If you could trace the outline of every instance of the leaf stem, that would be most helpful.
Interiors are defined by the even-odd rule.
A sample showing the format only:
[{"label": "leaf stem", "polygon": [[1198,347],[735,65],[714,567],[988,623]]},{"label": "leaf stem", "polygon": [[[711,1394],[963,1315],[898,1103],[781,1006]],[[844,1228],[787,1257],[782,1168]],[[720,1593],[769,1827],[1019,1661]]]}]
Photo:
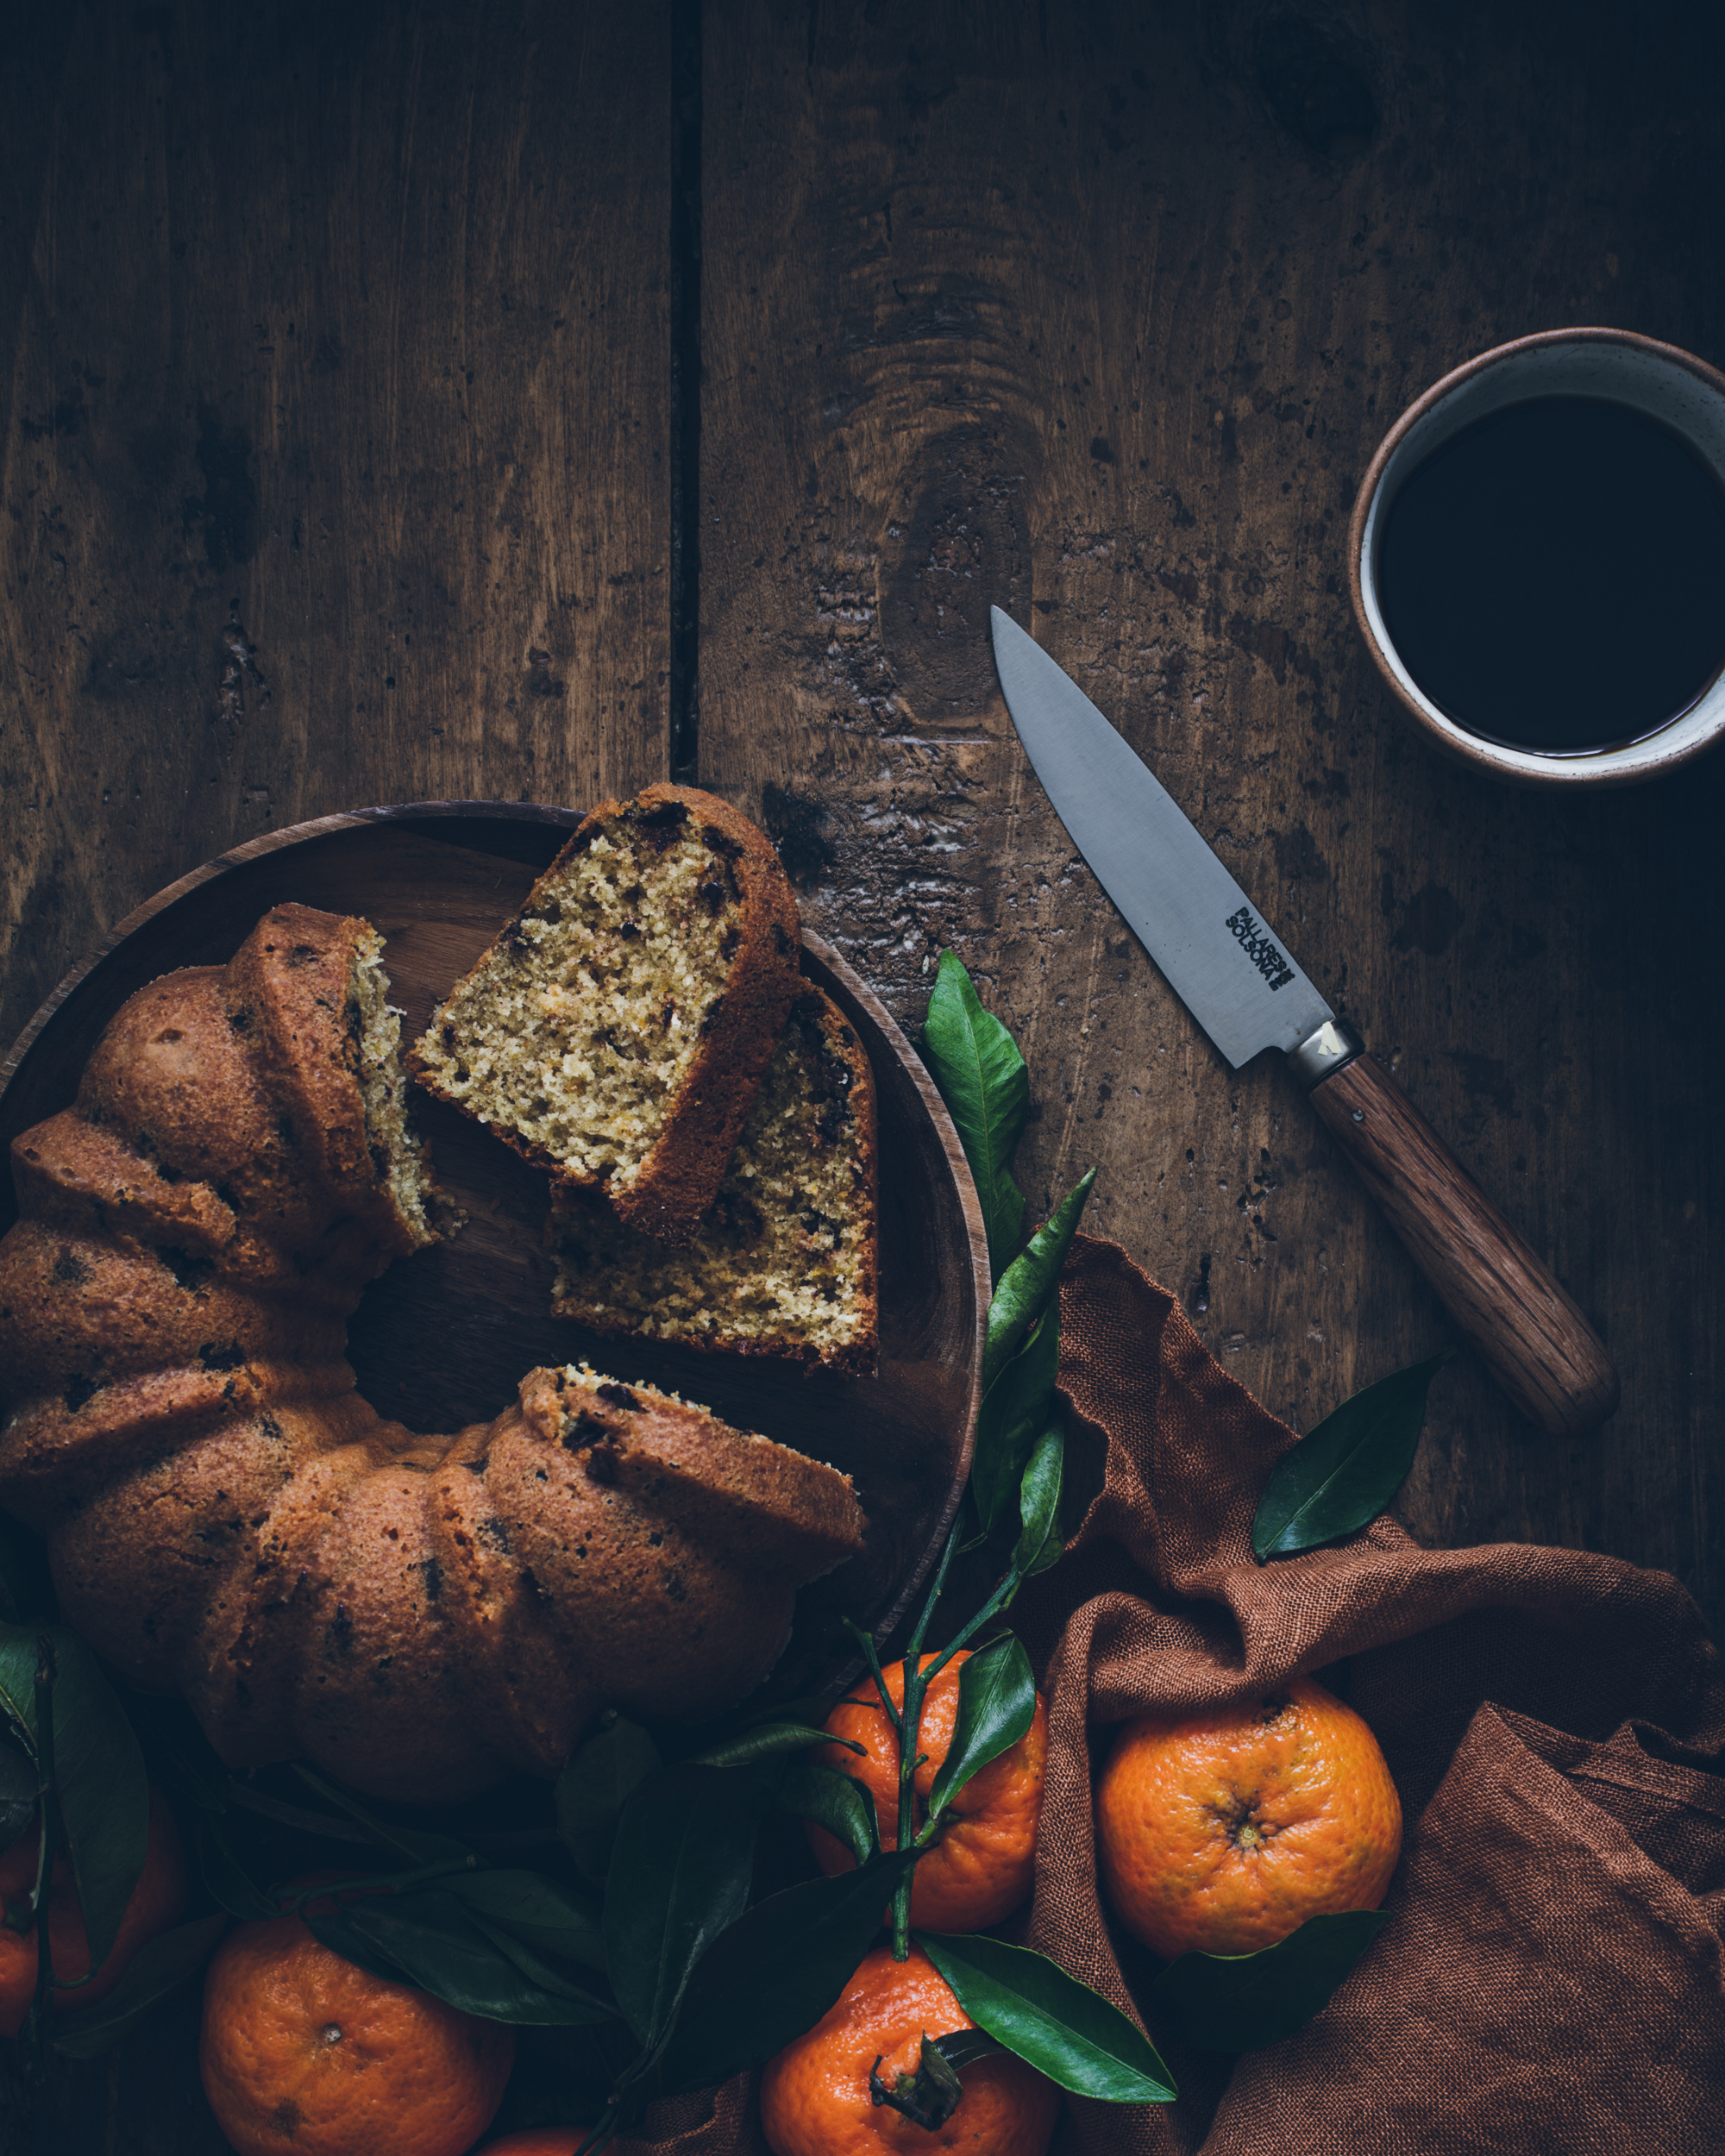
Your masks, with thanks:
[{"label": "leaf stem", "polygon": [[610,2146],[620,2120],[622,2107],[620,2101],[614,2097],[606,2107],[594,2128],[572,2153],[572,2156],[599,2156],[599,2153]]},{"label": "leaf stem", "polygon": [[900,1711],[891,1699],[885,1677],[873,1639],[865,1630],[847,1616],[844,1621],[859,1644],[891,1727],[902,1741],[903,1723]]},{"label": "leaf stem", "polygon": [[[959,1541],[963,1522],[963,1508],[955,1516],[926,1597],[910,1636],[900,1666],[903,1672],[903,1711],[898,1725],[899,1745],[898,1808],[895,1847],[920,1852],[925,1839],[916,1832],[914,1776],[923,1759],[919,1751],[920,1717],[928,1683],[944,1664],[944,1658],[925,1677],[920,1665],[923,1643],[943,1592]],[[913,1863],[895,1886],[891,1903],[894,1959],[902,1963],[909,1953],[910,1905],[915,1868]]]},{"label": "leaf stem", "polygon": [[925,1674],[925,1683],[932,1683],[978,1632],[1009,1605],[1024,1581],[1016,1564],[1010,1568],[981,1608],[932,1662]]},{"label": "leaf stem", "polygon": [[34,1695],[40,1819],[39,1860],[34,1903],[38,1953],[36,1977],[30,2016],[35,2053],[39,2063],[46,2051],[52,2007],[50,1993],[53,1981],[50,1912],[53,1867],[61,1833],[57,1796],[53,1723],[53,1689],[58,1675],[57,1657],[52,1637],[44,1631],[36,1636],[40,1658],[34,1676]]},{"label": "leaf stem", "polygon": [[[921,1844],[914,1831],[914,1775],[917,1758],[914,1733],[908,1741],[900,1743],[898,1811],[895,1848],[919,1850]],[[911,1895],[915,1869],[913,1863],[897,1882],[891,1902],[894,1959],[901,1962],[908,1959]],[[906,1718],[913,1733],[919,1727],[923,1687],[911,1679],[907,1666],[906,1683]]]},{"label": "leaf stem", "polygon": [[[1011,1567],[981,1608],[918,1677],[917,1712],[919,1719],[925,1691],[978,1632],[1009,1603],[1023,1580],[1016,1564]],[[932,1813],[912,1844],[905,1840],[911,1823],[906,1817],[904,1799],[905,1779],[901,1754],[900,1847],[911,1846],[919,1854],[932,1843],[939,1827],[944,1810]],[[913,1874],[913,1865],[902,1889],[905,1952],[908,1951],[909,1879]],[[895,1959],[906,1959],[900,1950],[900,1897],[895,1895],[894,1908]]]},{"label": "leaf stem", "polygon": [[962,1509],[955,1516],[936,1570],[935,1575],[906,1650],[906,1666],[913,1666],[919,1658],[923,1643],[936,1608],[944,1592],[950,1568],[957,1547],[962,1521]]}]

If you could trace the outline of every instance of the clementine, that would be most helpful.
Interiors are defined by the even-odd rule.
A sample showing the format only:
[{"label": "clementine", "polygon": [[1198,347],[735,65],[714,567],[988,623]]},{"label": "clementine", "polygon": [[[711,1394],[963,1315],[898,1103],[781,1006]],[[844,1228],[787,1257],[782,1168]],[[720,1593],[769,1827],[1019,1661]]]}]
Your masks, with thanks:
[{"label": "clementine", "polygon": [[[152,1783],[145,1865],[125,1909],[113,1946],[93,1978],[80,1984],[90,1970],[89,1946],[72,1865],[64,1853],[56,1858],[48,1894],[50,1954],[54,1980],[53,2006],[55,2014],[77,2012],[94,2005],[115,1988],[140,1946],[176,1921],[184,1903],[186,1882],[183,1845],[162,1791]],[[39,1837],[34,1824],[0,1858],[0,1901],[3,1901],[6,1921],[0,1923],[0,2035],[17,2037],[32,2005],[38,1976],[38,1936],[26,1915],[38,1864]],[[15,1927],[14,1915],[28,1927]]]},{"label": "clementine", "polygon": [[217,2122],[240,2156],[377,2156],[395,2149],[418,2156],[463,2156],[499,2108],[513,2061],[514,2033],[505,2025],[467,2015],[417,1989],[380,1979],[323,1947],[298,1914],[241,1924],[223,1941],[206,1973],[200,2053],[204,2088]]},{"label": "clementine", "polygon": [[[1046,1763],[1048,1718],[1038,1694],[1033,1723],[1025,1735],[969,1782],[949,1807],[942,1830],[918,1863],[912,1891],[911,1922],[932,1930],[962,1932],[981,1929],[999,1921],[1026,1898],[1032,1888],[1035,1841]],[[813,1754],[819,1764],[853,1777],[873,1796],[883,1850],[896,1848],[899,1743],[871,1677],[837,1702],[824,1726],[830,1735],[863,1745],[861,1757],[834,1743]],[[925,1758],[913,1779],[919,1802],[918,1821],[951,1743],[957,1714],[960,1667],[969,1655],[962,1650],[929,1685],[922,1711],[919,1749]],[[807,1833],[816,1859],[829,1875],[854,1868],[854,1857],[837,1838],[811,1822]],[[894,1707],[902,1708],[904,1669],[896,1662],[883,1671]]]},{"label": "clementine", "polygon": [[1378,1907],[1399,1857],[1402,1819],[1396,1789],[1372,1733],[1354,1711],[1308,1678],[1236,1706],[1185,1715],[1139,1717],[1121,1728],[1097,1788],[1096,1816],[1102,1883],[1112,1908],[1129,1931],[1165,1959],[1191,1950],[1225,1955],[1249,1954],[1283,1939],[1311,1915]]},{"label": "clementine", "polygon": [[943,2126],[929,2129],[873,2098],[870,2070],[888,2089],[917,2072],[924,2034],[932,2039],[975,2027],[932,1963],[917,1949],[900,1965],[884,1945],[869,1952],[827,2015],[765,2066],[759,2090],[762,2128],[775,2156],[931,2156],[935,2150],[962,2149],[970,2156],[1042,2156],[1051,2137],[1061,2101],[1057,2085],[1012,2053],[994,2053],[962,2069],[963,2098]]}]

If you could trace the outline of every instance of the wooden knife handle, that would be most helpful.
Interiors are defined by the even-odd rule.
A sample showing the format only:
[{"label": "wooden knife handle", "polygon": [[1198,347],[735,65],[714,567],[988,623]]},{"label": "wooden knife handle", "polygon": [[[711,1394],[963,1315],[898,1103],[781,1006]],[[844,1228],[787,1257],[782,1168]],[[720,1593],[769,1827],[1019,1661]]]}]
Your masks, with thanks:
[{"label": "wooden knife handle", "polygon": [[1616,1407],[1621,1388],[1610,1356],[1579,1308],[1381,1065],[1363,1053],[1313,1087],[1312,1105],[1347,1151],[1367,1188],[1443,1301],[1518,1408],[1549,1434],[1571,1437],[1592,1429]]}]

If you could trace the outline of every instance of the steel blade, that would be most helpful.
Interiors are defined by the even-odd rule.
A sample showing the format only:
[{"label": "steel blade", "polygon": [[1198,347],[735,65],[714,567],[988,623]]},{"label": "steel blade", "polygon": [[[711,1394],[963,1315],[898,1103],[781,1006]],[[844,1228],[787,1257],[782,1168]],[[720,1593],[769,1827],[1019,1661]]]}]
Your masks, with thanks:
[{"label": "steel blade", "polygon": [[1237,1069],[1269,1046],[1290,1051],[1334,1013],[1195,826],[1108,721],[1052,659],[1000,608],[992,608],[994,649],[1008,710],[1033,768],[1074,843],[1175,991],[1222,1055]]}]

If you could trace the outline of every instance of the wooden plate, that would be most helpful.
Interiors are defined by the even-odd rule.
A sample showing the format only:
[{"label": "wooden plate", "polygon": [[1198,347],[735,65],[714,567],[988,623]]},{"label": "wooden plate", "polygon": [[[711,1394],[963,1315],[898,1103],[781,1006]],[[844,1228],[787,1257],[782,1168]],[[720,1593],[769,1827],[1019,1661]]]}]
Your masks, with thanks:
[{"label": "wooden plate", "polygon": [[[968,1471],[977,1408],[988,1272],[981,1212],[955,1131],[925,1071],[882,1004],[824,941],[805,932],[803,971],[839,1002],[868,1047],[880,1098],[881,1354],[878,1376],[845,1379],[762,1358],[700,1354],[591,1333],[549,1314],[552,1266],[541,1238],[549,1207],[545,1179],[459,1112],[416,1094],[416,1122],[469,1223],[454,1241],[397,1263],[367,1290],[350,1328],[349,1350],[362,1393],[382,1413],[426,1432],[450,1431],[498,1413],[530,1367],[586,1359],[610,1373],[681,1391],[734,1422],[830,1462],[852,1476],[870,1524],[863,1552],[801,1595],[794,1638],[770,1681],[783,1696],[832,1682],[852,1665],[846,1616],[884,1639],[924,1577],[953,1515]],[[392,1000],[406,1011],[404,1039],[417,1037],[436,1003],[486,948],[580,819],[579,812],[533,805],[455,803],[388,807],[323,818],[248,842],[172,886],[125,919],[99,951],[67,977],[32,1021],[0,1070],[0,1143],[71,1103],[86,1057],[109,1020],[136,987],[175,968],[225,962],[267,908],[287,899],[370,919],[385,937]],[[9,1178],[0,1194],[0,1231],[16,1216]]]}]

